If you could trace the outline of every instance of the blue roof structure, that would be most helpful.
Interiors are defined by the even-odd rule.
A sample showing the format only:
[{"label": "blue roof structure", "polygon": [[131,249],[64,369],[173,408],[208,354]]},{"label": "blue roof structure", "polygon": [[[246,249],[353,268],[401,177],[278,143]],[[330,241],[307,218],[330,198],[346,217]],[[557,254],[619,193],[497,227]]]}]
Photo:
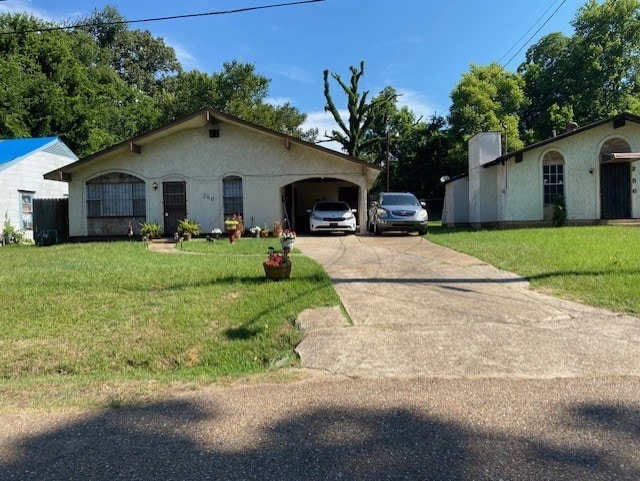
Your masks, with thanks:
[{"label": "blue roof structure", "polygon": [[17,160],[31,153],[42,149],[58,141],[58,137],[46,137],[42,138],[7,139],[4,140],[0,140],[0,166]]}]

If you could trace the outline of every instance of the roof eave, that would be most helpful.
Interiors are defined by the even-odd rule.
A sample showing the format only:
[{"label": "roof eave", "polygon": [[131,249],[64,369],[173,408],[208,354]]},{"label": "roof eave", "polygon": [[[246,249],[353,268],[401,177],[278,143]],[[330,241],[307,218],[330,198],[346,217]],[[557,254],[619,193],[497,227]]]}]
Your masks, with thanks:
[{"label": "roof eave", "polygon": [[286,146],[296,144],[338,157],[374,170],[382,171],[382,167],[361,160],[343,153],[332,150],[307,141],[272,130],[211,108],[206,107],[188,115],[157,128],[134,137],[83,158],[62,168],[44,174],[45,179],[64,181],[68,182],[71,178],[71,170],[85,164],[99,159],[107,155],[116,153],[120,151],[140,151],[139,147],[176,131],[183,130],[192,121],[202,119],[202,123],[198,126],[198,122],[193,123],[193,127],[202,127],[208,123],[215,124],[216,118],[246,128],[282,139]]},{"label": "roof eave", "polygon": [[[640,124],[640,117],[629,113],[623,113],[617,115],[573,130],[530,145],[518,150],[504,154],[487,163],[482,167],[487,168],[499,164],[501,164],[514,157],[520,156],[526,152],[543,146],[572,136],[610,122],[617,123],[621,121],[628,121]],[[613,128],[618,128],[623,125],[615,126]]]}]

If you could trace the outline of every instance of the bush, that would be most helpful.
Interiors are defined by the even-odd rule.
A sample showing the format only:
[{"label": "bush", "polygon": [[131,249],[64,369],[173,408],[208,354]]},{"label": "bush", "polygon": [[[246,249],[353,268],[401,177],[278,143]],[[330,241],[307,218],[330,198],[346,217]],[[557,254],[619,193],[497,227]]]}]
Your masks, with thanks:
[{"label": "bush", "polygon": [[178,224],[177,230],[180,235],[189,234],[196,236],[200,234],[200,226],[195,220],[183,219]]},{"label": "bush", "polygon": [[141,225],[141,235],[146,236],[150,238],[159,238],[163,232],[163,228],[158,224],[159,223],[155,221],[151,223],[145,223]]},{"label": "bush", "polygon": [[553,227],[560,227],[565,225],[567,217],[566,207],[565,200],[563,196],[556,196],[554,201],[553,222]]}]

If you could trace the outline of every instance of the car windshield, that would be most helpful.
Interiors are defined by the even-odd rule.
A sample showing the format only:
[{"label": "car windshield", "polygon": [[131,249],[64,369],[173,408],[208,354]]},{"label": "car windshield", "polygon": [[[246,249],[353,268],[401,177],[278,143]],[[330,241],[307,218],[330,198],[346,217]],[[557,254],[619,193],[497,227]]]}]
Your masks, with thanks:
[{"label": "car windshield", "polygon": [[420,205],[418,201],[415,196],[408,194],[399,194],[397,195],[387,195],[381,196],[380,201],[380,205],[407,205],[418,206]]},{"label": "car windshield", "polygon": [[314,210],[319,211],[338,211],[345,212],[349,210],[349,206],[343,202],[320,202],[315,204]]}]

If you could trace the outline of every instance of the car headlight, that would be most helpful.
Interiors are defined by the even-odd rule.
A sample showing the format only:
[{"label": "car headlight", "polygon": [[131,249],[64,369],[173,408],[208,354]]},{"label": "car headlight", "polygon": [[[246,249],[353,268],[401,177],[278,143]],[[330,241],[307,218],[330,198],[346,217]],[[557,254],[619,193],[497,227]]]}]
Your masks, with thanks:
[{"label": "car headlight", "polygon": [[345,212],[344,219],[346,220],[350,220],[354,218],[354,214],[351,212],[347,212],[346,214]]},{"label": "car headlight", "polygon": [[317,220],[322,220],[322,218],[319,214],[315,213],[312,213],[312,219]]},{"label": "car headlight", "polygon": [[428,215],[426,210],[425,209],[421,209],[421,210],[417,212],[417,219],[422,221],[423,220],[427,219]]}]

